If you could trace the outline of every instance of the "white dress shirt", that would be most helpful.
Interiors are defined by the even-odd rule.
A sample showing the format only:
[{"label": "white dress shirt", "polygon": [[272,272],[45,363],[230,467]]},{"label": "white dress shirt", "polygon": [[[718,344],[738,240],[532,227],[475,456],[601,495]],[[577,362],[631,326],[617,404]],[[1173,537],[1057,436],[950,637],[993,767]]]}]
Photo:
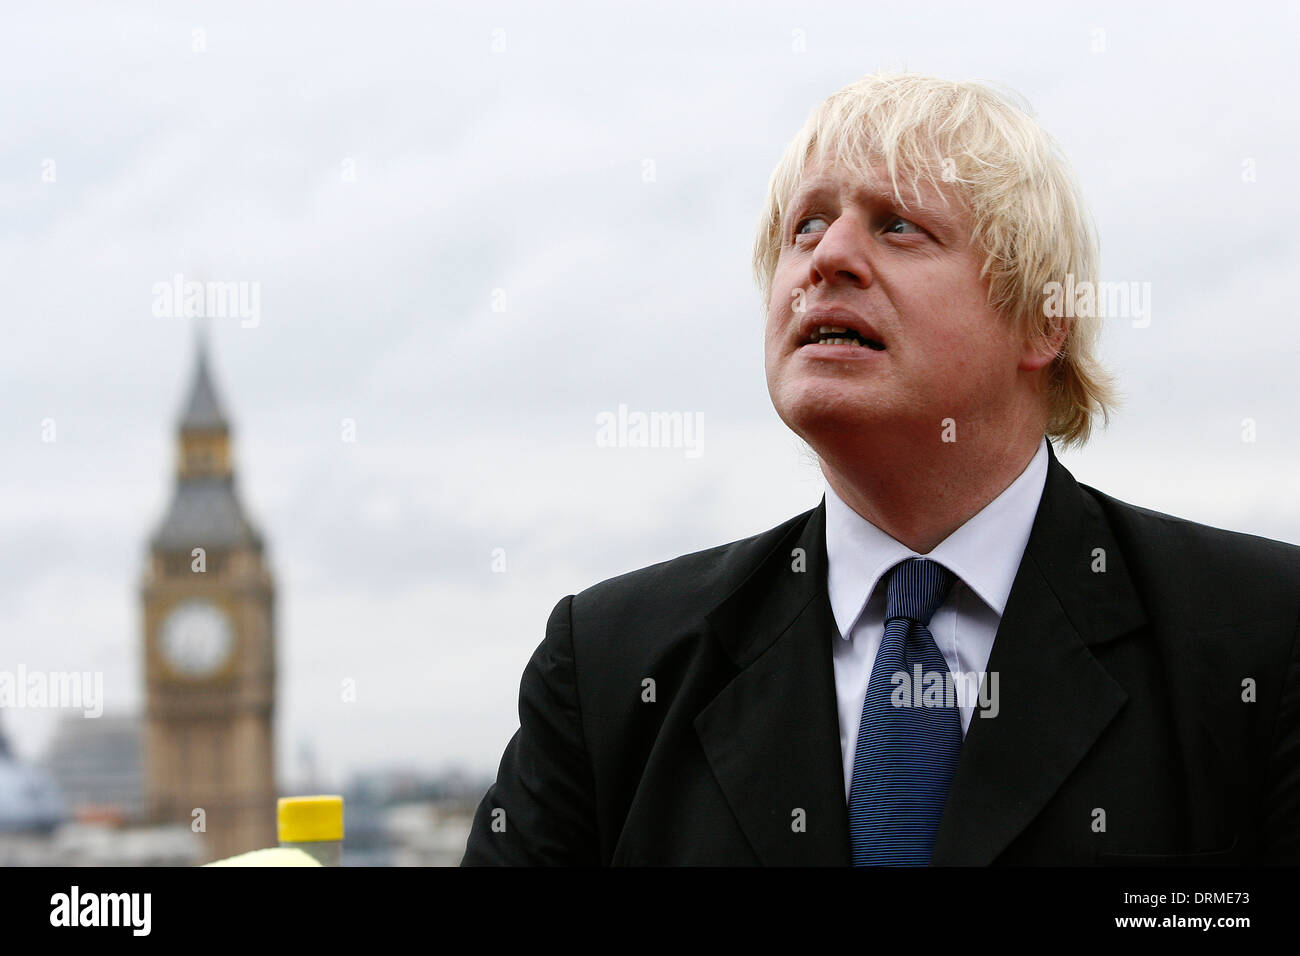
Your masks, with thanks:
[{"label": "white dress shirt", "polygon": [[[1046,481],[1048,458],[1046,438],[1023,472],[996,498],[924,556],[920,555],[879,529],[848,507],[827,484],[826,491],[826,536],[829,599],[839,633],[833,636],[833,663],[838,705],[846,800],[850,792],[859,725],[870,676],[884,632],[885,587],[876,587],[895,564],[908,558],[926,557],[943,565],[957,577],[945,602],[935,611],[928,628],[953,675],[977,673],[982,682],[996,633],[1026,546]],[[960,708],[963,736],[967,733],[976,701],[967,699]]]}]

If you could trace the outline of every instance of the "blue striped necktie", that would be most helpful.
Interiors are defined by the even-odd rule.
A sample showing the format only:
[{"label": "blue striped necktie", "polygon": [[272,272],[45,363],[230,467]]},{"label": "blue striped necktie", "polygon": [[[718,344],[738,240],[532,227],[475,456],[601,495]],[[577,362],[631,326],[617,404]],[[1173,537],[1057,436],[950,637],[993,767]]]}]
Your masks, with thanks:
[{"label": "blue striped necktie", "polygon": [[[914,557],[895,565],[888,580],[885,633],[872,670],[857,740],[849,803],[850,830],[854,865],[928,865],[962,741],[960,714],[954,706],[947,706],[948,668],[928,627],[931,616],[944,601],[956,577],[939,563]],[[941,675],[944,680],[943,706],[925,706],[915,691],[914,670],[919,665],[922,689],[933,684],[928,675]],[[905,678],[910,699],[899,685]]]}]

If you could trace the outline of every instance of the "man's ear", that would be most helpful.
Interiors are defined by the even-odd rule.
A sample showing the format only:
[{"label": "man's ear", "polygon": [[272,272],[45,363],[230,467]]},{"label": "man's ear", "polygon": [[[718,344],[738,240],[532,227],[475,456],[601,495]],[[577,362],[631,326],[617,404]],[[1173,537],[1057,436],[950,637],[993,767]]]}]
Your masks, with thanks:
[{"label": "man's ear", "polygon": [[1026,371],[1035,371],[1049,364],[1056,359],[1062,348],[1069,331],[1069,319],[1065,317],[1053,318],[1053,325],[1050,335],[1045,339],[1031,335],[1025,343],[1018,369]]}]

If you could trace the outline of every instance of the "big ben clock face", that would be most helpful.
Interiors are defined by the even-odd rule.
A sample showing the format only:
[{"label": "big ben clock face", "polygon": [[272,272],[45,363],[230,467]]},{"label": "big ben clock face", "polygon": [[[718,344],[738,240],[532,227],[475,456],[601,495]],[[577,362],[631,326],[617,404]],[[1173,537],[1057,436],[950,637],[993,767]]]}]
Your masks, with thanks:
[{"label": "big ben clock face", "polygon": [[210,676],[219,671],[229,658],[233,650],[233,631],[228,616],[210,601],[191,600],[181,604],[164,619],[160,631],[160,650],[170,668],[187,677],[200,678]]}]

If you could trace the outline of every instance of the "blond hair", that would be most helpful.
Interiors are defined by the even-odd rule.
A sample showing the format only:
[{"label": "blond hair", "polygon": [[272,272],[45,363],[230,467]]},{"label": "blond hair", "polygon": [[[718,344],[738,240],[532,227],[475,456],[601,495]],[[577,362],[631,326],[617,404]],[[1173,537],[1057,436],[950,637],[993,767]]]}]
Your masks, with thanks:
[{"label": "blond hair", "polygon": [[[919,180],[951,184],[972,216],[972,245],[984,258],[980,276],[989,282],[989,305],[1011,321],[1019,334],[1046,342],[1062,320],[1048,316],[1042,302],[1048,282],[1097,281],[1099,254],[1096,234],[1080,190],[1058,146],[1022,105],[984,85],[908,73],[871,75],[841,89],[819,104],[785,151],[772,175],[755,243],[753,265],[766,308],[782,243],[784,214],[809,162],[831,159],[866,180],[873,165],[885,165],[898,203],[906,209],[899,178],[910,180],[914,194]],[[1086,443],[1096,413],[1106,420],[1119,400],[1114,381],[1095,356],[1101,318],[1093,315],[1069,319],[1066,337],[1049,370],[1047,434],[1068,445]]]}]

